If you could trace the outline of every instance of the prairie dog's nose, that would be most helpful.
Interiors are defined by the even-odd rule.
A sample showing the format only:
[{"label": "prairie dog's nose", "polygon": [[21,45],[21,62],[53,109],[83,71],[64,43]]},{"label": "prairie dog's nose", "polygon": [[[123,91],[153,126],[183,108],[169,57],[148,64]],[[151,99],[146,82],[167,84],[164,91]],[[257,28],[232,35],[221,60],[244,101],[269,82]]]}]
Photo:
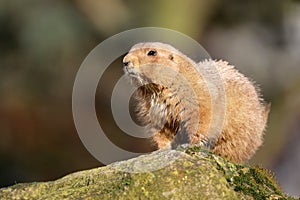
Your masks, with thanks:
[{"label": "prairie dog's nose", "polygon": [[128,67],[132,67],[137,65],[138,64],[138,60],[137,57],[130,54],[127,54],[123,59],[123,66]]},{"label": "prairie dog's nose", "polygon": [[128,55],[128,53],[123,59],[123,66],[125,67],[129,67],[127,66],[131,65],[131,63],[130,65],[131,61]]},{"label": "prairie dog's nose", "polygon": [[130,62],[128,61],[123,61],[123,66],[127,67],[128,66]]}]

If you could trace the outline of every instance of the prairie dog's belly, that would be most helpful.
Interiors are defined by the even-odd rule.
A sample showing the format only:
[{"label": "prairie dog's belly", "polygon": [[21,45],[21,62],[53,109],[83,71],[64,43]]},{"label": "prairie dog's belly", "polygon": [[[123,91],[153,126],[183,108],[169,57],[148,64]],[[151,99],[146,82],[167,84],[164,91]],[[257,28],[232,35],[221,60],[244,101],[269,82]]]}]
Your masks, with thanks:
[{"label": "prairie dog's belly", "polygon": [[[135,109],[136,116],[141,124],[146,125],[148,130],[152,133],[153,139],[160,140],[164,140],[165,142],[161,143],[156,141],[158,148],[164,148],[168,146],[171,140],[173,140],[175,136],[178,132],[180,128],[180,124],[182,123],[181,115],[183,111],[180,102],[173,93],[172,91],[166,88],[156,85],[155,93],[152,91],[144,88],[148,86],[140,87],[134,97],[136,102]],[[167,143],[166,138],[169,142]]]}]

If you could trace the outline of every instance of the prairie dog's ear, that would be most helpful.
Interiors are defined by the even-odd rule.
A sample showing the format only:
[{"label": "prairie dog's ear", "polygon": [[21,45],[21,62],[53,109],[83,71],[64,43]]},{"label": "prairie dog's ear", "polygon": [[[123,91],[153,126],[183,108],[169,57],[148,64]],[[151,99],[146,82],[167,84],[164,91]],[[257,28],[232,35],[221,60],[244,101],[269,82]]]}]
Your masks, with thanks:
[{"label": "prairie dog's ear", "polygon": [[171,61],[175,60],[174,59],[174,58],[173,54],[171,54],[168,56]]}]

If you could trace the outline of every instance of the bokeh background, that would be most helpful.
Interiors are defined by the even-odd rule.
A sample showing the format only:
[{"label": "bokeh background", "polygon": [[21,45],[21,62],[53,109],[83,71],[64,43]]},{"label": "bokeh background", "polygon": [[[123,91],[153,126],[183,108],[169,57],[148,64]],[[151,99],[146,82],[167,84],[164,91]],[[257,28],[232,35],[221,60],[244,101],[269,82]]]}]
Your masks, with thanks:
[{"label": "bokeh background", "polygon": [[[53,180],[75,171],[101,166],[101,164],[89,154],[82,144],[76,132],[73,122],[71,106],[71,98],[74,79],[82,61],[93,48],[108,37],[125,30],[138,27],[155,26],[168,28],[179,31],[193,38],[203,45],[213,58],[227,60],[241,71],[260,85],[264,97],[272,106],[264,145],[250,162],[273,170],[277,179],[284,191],[291,195],[300,196],[300,36],[300,2],[284,0],[247,0],[243,1],[233,0],[218,1],[194,0],[181,1],[177,0],[153,1],[123,0],[45,0],[41,1],[35,0],[20,1],[14,0],[1,0],[0,5],[0,187],[22,182]],[[118,129],[113,122],[109,108],[109,100],[114,83],[122,74],[121,57],[113,63],[100,81],[96,99],[99,121],[109,132],[109,137],[124,148],[135,148],[145,152],[150,148],[147,141],[135,140],[126,140],[126,135],[118,136]]]}]

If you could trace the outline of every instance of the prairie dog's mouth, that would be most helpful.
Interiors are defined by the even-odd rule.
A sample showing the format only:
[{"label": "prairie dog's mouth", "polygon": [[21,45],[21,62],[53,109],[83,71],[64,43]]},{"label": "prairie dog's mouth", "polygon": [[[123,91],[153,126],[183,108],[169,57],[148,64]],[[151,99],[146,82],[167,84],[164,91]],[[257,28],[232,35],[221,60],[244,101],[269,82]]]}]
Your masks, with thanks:
[{"label": "prairie dog's mouth", "polygon": [[129,68],[125,66],[123,69],[126,75],[128,75],[133,81],[133,83],[135,83],[139,85],[143,85],[148,84],[153,82],[148,78],[142,74],[141,74],[132,68]]},{"label": "prairie dog's mouth", "polygon": [[123,69],[125,73],[126,74],[130,76],[131,77],[138,78],[139,76],[139,75],[134,69],[130,68],[130,70],[126,65]]},{"label": "prairie dog's mouth", "polygon": [[128,68],[127,66],[124,66],[123,71],[124,69],[124,73],[133,81],[131,82],[137,85],[143,84],[144,82],[142,78],[139,73],[135,72],[137,71],[132,68]]}]

